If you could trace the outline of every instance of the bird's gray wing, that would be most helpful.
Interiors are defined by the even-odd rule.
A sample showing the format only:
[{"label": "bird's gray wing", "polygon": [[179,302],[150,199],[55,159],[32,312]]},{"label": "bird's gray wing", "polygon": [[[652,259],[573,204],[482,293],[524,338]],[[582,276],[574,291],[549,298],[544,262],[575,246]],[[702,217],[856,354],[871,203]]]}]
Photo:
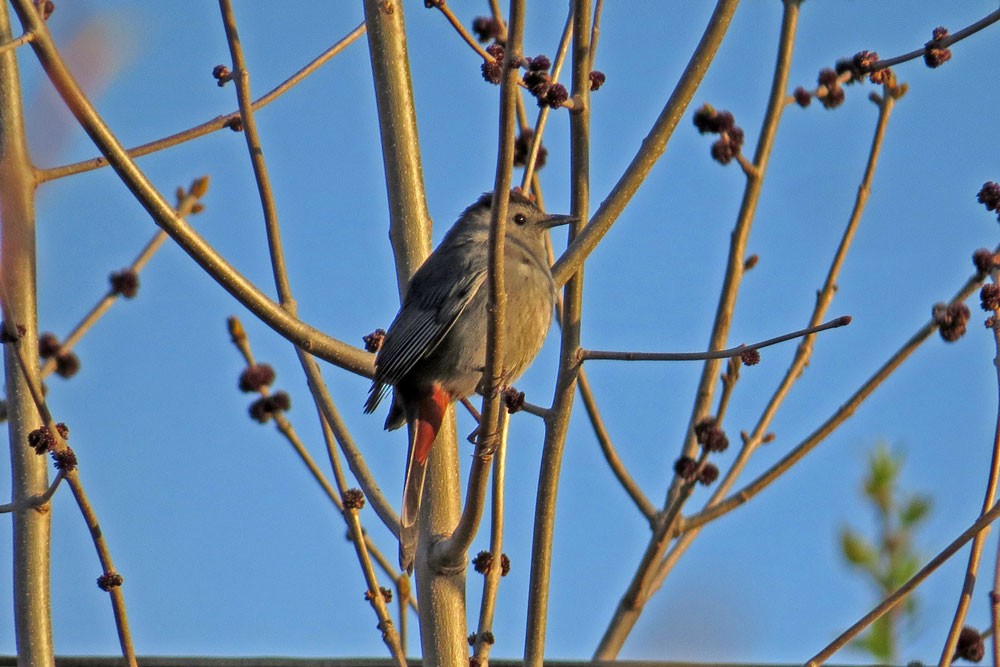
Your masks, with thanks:
[{"label": "bird's gray wing", "polygon": [[452,261],[461,257],[461,253],[448,253],[429,259],[414,275],[399,313],[388,329],[377,357],[374,382],[366,406],[366,412],[373,411],[389,385],[395,386],[418,362],[436,349],[485,282],[487,274],[482,262]]}]

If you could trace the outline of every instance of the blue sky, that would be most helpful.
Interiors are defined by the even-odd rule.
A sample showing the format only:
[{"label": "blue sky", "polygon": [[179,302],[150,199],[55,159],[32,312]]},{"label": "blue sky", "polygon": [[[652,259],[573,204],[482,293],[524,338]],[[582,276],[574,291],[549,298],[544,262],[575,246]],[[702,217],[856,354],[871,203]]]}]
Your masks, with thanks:
[{"label": "blue sky", "polygon": [[[139,298],[117,304],[78,348],[83,370],[70,381],[48,381],[53,414],[70,425],[81,471],[124,581],[136,648],[143,654],[340,656],[384,654],[342,521],[274,430],[247,419],[248,397],[235,390],[242,359],[229,342],[224,319],[234,313],[244,320],[256,357],[277,369],[277,387],[292,395],[291,419],[318,460],[325,460],[317,424],[291,346],[248,314],[176,247],[167,245],[142,273]],[[932,495],[935,508],[916,545],[929,558],[973,521],[982,502],[997,408],[996,351],[974,301],[969,333],[955,345],[933,338],[813,454],[753,501],[708,527],[650,603],[620,657],[780,663],[805,660],[870,608],[874,594],[839,560],[836,534],[846,524],[872,531],[874,520],[859,493],[867,455],[880,440],[906,453],[903,487]],[[917,59],[895,69],[911,90],[895,109],[867,208],[830,313],[853,315],[852,326],[820,336],[812,362],[773,424],[776,440],[752,459],[744,481],[767,468],[823,421],[967,279],[974,249],[998,243],[997,219],[974,201],[983,181],[1000,180],[996,26],[954,46],[952,61],[933,71]],[[765,108],[780,22],[780,3],[749,0],[738,10],[728,36],[660,163],[587,265],[582,341],[593,348],[687,351],[705,347],[744,181],[738,167],[715,164],[689,116],[703,102],[732,111],[754,147]],[[302,319],[351,344],[391,320],[398,303],[387,233],[386,195],[366,43],[361,40],[257,116],[279,210],[291,279]],[[745,279],[731,332],[734,345],[803,327],[851,209],[877,115],[866,87],[852,86],[839,110],[789,107],[782,119],[749,246],[761,261]],[[234,89],[216,87],[211,68],[230,59],[215,3],[92,2],[59,3],[49,25],[61,45],[82,44],[73,67],[85,73],[98,109],[126,146],[148,141],[235,110]],[[550,657],[590,656],[646,544],[648,529],[606,467],[578,402],[570,431],[559,498],[548,643]],[[437,13],[414,1],[405,7],[427,193],[437,241],[459,213],[494,182],[497,89],[482,81],[475,57]],[[596,64],[609,80],[592,98],[592,211],[609,192],[666,101],[711,12],[710,2],[607,2]],[[42,185],[37,198],[41,329],[63,336],[106,288],[107,274],[129,263],[155,227],[108,169]],[[660,504],[687,420],[701,364],[593,362],[587,368],[620,455],[654,503]],[[138,163],[165,194],[205,173],[212,178],[205,211],[191,222],[247,276],[272,294],[262,219],[243,138],[227,130],[142,159]],[[890,57],[919,47],[939,24],[954,31],[995,10],[995,2],[841,2],[803,3],[790,86],[814,87],[818,70],[865,48]],[[113,654],[118,649],[107,597],[93,583],[101,571],[79,513],[63,488],[53,504],[53,614],[59,654]],[[255,96],[266,92],[356,26],[363,17],[357,3],[314,3],[306,8],[270,1],[235,8]],[[520,414],[511,429],[506,547],[514,566],[501,587],[495,656],[520,657],[542,425]],[[96,151],[55,100],[28,48],[19,51],[35,163],[50,166],[92,157]],[[382,417],[361,414],[368,381],[327,366],[326,381],[381,485],[391,498],[401,483],[405,435],[381,431]],[[936,660],[955,605],[965,564],[965,551],[920,588],[920,610],[901,659]],[[744,370],[726,421],[731,442],[751,427],[795,350],[788,345],[764,351],[761,364]],[[568,115],[555,112],[547,130],[548,164],[541,173],[547,206],[556,213],[568,209]],[[529,10],[525,52],[553,54],[565,17],[565,3],[533,2]],[[548,403],[557,362],[555,335],[518,385],[534,403]],[[990,575],[981,575],[969,622],[985,628]],[[396,545],[368,510],[365,527],[388,554]],[[0,571],[9,571],[10,530],[0,530]],[[452,3],[467,25],[487,3]],[[471,574],[468,601],[474,619],[481,582]],[[12,633],[1,632],[0,653],[14,652]],[[997,541],[989,540],[984,571],[991,570]],[[0,597],[10,600],[10,577],[2,576]],[[863,654],[841,652],[836,661],[866,660]],[[9,494],[9,476],[0,474],[0,498]],[[3,605],[0,625],[11,627],[10,606]],[[698,489],[692,510],[709,496]]]}]

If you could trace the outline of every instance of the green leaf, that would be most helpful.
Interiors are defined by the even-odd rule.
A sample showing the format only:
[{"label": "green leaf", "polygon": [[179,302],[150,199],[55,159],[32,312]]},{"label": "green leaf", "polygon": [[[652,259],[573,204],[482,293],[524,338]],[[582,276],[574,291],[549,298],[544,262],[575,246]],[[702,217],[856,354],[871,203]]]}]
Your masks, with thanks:
[{"label": "green leaf", "polygon": [[931,507],[931,501],[927,496],[917,495],[909,499],[900,510],[899,515],[900,522],[903,526],[908,528],[913,526],[925,518],[929,514]]},{"label": "green leaf", "polygon": [[877,553],[874,547],[863,537],[849,528],[844,528],[841,532],[841,547],[844,557],[850,564],[861,567],[869,568],[877,562]]},{"label": "green leaf", "polygon": [[903,458],[901,454],[892,454],[886,444],[881,443],[870,456],[868,475],[864,482],[864,490],[866,495],[873,500],[883,513],[888,512],[891,506],[894,487],[902,466]]}]

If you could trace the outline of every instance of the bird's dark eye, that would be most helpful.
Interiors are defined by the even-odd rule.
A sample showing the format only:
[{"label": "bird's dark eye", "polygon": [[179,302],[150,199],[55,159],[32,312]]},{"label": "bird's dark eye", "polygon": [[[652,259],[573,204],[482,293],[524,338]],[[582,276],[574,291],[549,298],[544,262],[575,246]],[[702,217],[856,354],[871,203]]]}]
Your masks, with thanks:
[{"label": "bird's dark eye", "polygon": [[513,219],[514,223],[519,226],[523,226],[527,220],[524,214],[519,213],[514,215]]}]

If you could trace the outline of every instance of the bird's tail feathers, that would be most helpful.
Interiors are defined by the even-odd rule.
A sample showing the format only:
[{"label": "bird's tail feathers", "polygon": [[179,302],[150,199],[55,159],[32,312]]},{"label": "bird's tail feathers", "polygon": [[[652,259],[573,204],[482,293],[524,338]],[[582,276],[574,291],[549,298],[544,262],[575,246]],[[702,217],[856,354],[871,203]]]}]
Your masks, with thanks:
[{"label": "bird's tail feathers", "polygon": [[399,551],[400,567],[411,573],[416,549],[418,533],[417,526],[429,454],[442,422],[444,414],[450,402],[450,395],[439,387],[435,387],[418,401],[415,417],[412,424],[410,444],[405,474],[402,505],[400,516],[400,546]]}]

